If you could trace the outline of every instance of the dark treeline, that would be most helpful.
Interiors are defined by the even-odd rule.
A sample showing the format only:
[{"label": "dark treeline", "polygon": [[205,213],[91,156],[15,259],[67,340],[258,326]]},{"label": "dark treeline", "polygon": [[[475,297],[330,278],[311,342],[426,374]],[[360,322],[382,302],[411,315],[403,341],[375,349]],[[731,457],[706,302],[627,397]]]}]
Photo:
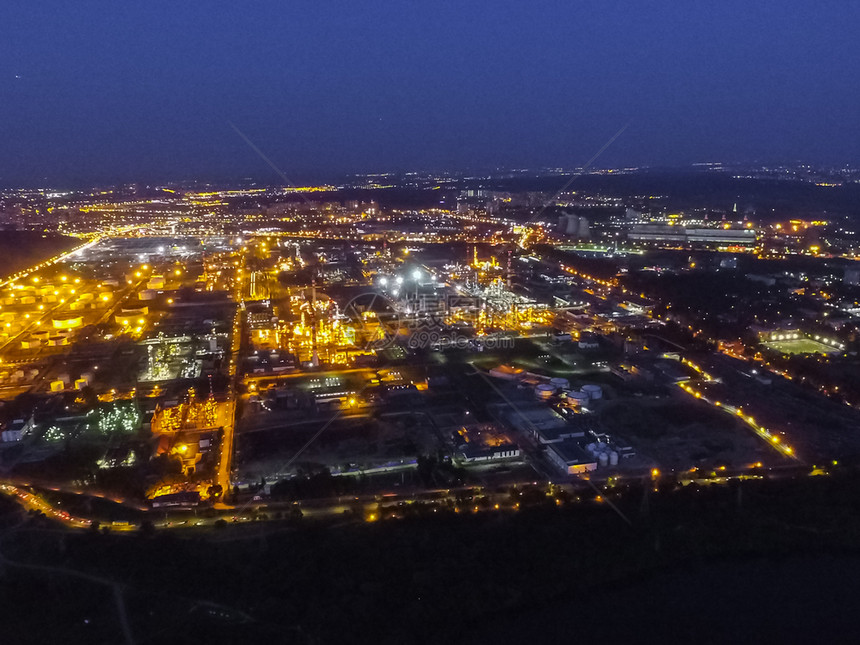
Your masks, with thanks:
[{"label": "dark treeline", "polygon": [[[554,601],[566,603],[565,621],[574,624],[594,618],[577,613],[577,599],[632,579],[643,580],[668,568],[690,572],[689,589],[679,588],[677,594],[707,588],[709,580],[696,578],[696,567],[707,562],[737,558],[754,562],[776,557],[837,552],[860,558],[860,477],[853,471],[827,477],[746,481],[711,487],[630,485],[611,495],[624,519],[590,493],[578,500],[566,495],[522,494],[519,512],[468,511],[479,500],[464,501],[464,508],[418,506],[403,519],[361,523],[351,513],[333,527],[284,511],[283,520],[233,527],[229,525],[185,534],[151,530],[131,536],[49,530],[46,520],[30,516],[16,532],[3,530],[2,557],[49,567],[40,573],[5,565],[0,593],[10,630],[21,628],[35,643],[63,634],[68,641],[117,642],[120,626],[104,584],[75,581],[65,570],[74,569],[122,583],[131,630],[139,641],[177,642],[191,634],[211,642],[255,642],[276,637],[276,642],[409,642],[474,641],[475,633],[504,618],[527,616]],[[671,604],[649,606],[649,614],[671,622]],[[6,506],[5,526],[11,526],[18,511]],[[48,604],[59,609],[45,613]]]}]

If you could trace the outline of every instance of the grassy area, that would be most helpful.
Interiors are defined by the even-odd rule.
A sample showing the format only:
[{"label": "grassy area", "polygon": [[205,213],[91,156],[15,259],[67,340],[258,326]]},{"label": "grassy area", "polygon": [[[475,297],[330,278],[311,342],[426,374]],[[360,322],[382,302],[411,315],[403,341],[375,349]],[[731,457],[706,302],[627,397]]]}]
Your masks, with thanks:
[{"label": "grassy area", "polygon": [[765,346],[784,354],[836,354],[841,353],[839,349],[833,347],[808,338],[778,341],[771,341],[764,343]]}]

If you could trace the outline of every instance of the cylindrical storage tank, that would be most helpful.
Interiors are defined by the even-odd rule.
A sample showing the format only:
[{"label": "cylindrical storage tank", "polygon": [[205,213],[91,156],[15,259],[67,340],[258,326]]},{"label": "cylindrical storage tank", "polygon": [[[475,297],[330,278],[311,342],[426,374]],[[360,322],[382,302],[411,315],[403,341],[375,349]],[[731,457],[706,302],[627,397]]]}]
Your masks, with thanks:
[{"label": "cylindrical storage tank", "polygon": [[569,389],[570,385],[568,379],[560,377],[555,377],[550,380],[550,384],[554,386],[556,389],[563,390]]},{"label": "cylindrical storage tank", "polygon": [[65,329],[63,330],[78,328],[82,326],[83,320],[81,316],[60,316],[52,319],[52,325],[54,329]]},{"label": "cylindrical storage tank", "polygon": [[566,397],[577,405],[583,406],[587,404],[590,398],[587,393],[581,392],[572,391],[567,393]]},{"label": "cylindrical storage tank", "polygon": [[613,451],[609,453],[609,465],[612,466],[617,466],[619,461],[619,456],[617,452]]},{"label": "cylindrical storage tank", "polygon": [[143,301],[150,301],[155,299],[157,295],[157,291],[153,289],[144,289],[139,292],[139,299]]},{"label": "cylindrical storage tank", "polygon": [[589,396],[589,399],[593,400],[602,399],[602,390],[601,386],[594,384],[590,384],[582,386],[581,391]]},{"label": "cylindrical storage tank", "polygon": [[552,397],[555,393],[555,389],[552,385],[543,383],[537,385],[534,390],[537,397],[541,399],[548,399]]},{"label": "cylindrical storage tank", "polygon": [[609,465],[609,456],[606,452],[602,452],[598,454],[598,463],[600,467],[605,467]]}]

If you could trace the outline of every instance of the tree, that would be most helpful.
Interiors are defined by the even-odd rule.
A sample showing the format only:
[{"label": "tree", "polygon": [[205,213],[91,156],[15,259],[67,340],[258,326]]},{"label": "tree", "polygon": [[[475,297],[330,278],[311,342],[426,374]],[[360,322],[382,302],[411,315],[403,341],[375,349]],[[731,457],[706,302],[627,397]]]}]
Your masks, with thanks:
[{"label": "tree", "polygon": [[417,459],[417,472],[423,484],[429,488],[433,482],[433,473],[437,464],[433,457],[423,456],[419,456]]},{"label": "tree", "polygon": [[80,391],[79,396],[83,399],[84,405],[87,410],[95,408],[98,404],[98,398],[96,392],[90,385],[85,385]]}]

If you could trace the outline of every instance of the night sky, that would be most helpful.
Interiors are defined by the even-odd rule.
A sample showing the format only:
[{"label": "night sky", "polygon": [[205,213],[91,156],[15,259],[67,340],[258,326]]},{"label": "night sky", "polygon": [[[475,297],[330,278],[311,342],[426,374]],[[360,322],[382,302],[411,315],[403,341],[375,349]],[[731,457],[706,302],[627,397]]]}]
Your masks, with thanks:
[{"label": "night sky", "polygon": [[626,123],[630,126],[602,155],[596,165],[676,165],[702,161],[800,160],[837,164],[860,163],[860,3],[783,0],[779,2],[590,2],[564,1],[340,2],[287,0],[128,2],[3,0],[0,4],[0,182],[69,182],[186,178],[277,177],[229,125],[231,121],[289,175],[326,177],[345,172],[556,166],[572,167],[584,163]]}]

